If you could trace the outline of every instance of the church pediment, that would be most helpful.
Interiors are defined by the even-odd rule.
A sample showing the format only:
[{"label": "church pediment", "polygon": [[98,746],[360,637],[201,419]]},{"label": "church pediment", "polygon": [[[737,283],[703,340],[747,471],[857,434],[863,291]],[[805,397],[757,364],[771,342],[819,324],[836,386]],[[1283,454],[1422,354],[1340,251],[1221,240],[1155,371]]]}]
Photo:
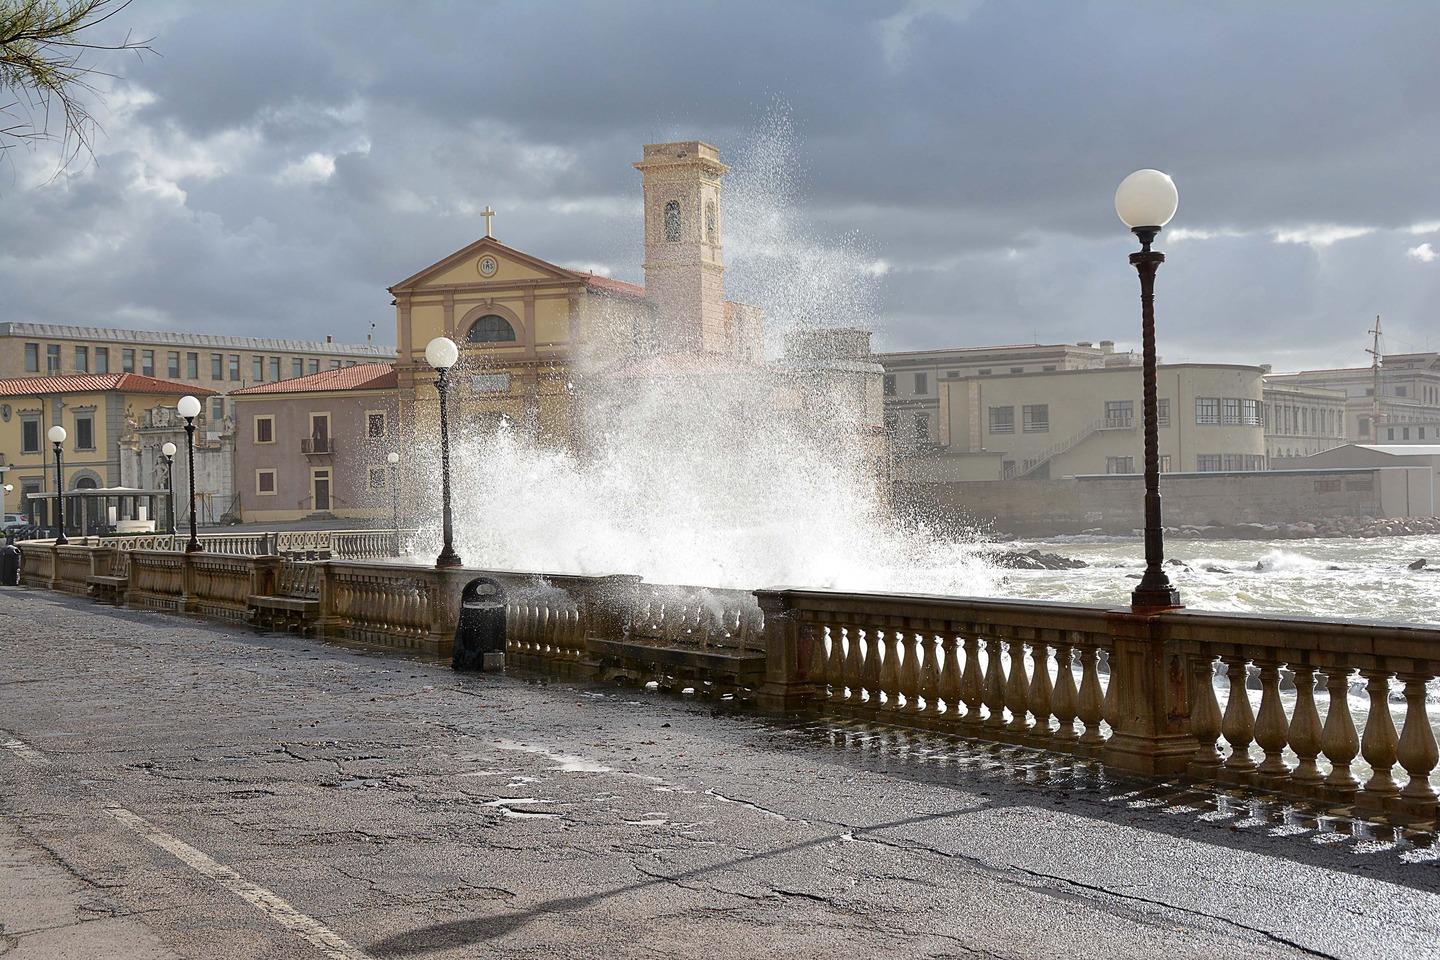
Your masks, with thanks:
[{"label": "church pediment", "polygon": [[430,288],[450,288],[468,285],[490,285],[509,282],[555,281],[577,283],[584,282],[582,275],[505,246],[491,237],[484,237],[388,288],[391,293],[414,292]]}]

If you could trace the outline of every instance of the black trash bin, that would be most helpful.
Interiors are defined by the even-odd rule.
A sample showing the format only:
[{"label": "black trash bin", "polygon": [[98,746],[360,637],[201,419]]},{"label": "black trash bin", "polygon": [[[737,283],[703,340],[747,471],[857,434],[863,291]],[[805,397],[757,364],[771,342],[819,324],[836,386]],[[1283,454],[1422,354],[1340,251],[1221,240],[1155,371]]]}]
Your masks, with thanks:
[{"label": "black trash bin", "polygon": [[0,550],[0,586],[18,586],[20,581],[21,552],[13,543],[7,542]]},{"label": "black trash bin", "polygon": [[478,578],[468,583],[463,590],[453,648],[452,665],[455,670],[498,672],[503,670],[506,645],[506,607],[504,590],[498,582],[489,578]]}]

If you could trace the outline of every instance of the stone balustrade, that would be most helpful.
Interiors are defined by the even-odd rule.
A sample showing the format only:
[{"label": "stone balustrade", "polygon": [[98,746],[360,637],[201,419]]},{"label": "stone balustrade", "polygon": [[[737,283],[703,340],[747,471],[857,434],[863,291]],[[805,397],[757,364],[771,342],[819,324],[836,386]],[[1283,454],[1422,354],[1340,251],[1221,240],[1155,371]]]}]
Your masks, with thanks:
[{"label": "stone balustrade", "polygon": [[[205,533],[198,536],[206,553],[236,556],[278,555],[292,559],[314,560],[329,559],[379,559],[396,556],[401,532],[387,529],[363,529],[359,530],[319,530],[264,532]],[[118,552],[137,550],[184,551],[189,538],[184,534],[149,533],[107,537],[74,538],[71,542],[74,546],[103,546]],[[25,541],[32,545],[54,544],[49,540]]]},{"label": "stone balustrade", "polygon": [[268,603],[325,636],[436,656],[449,656],[464,585],[479,575],[497,580],[505,593],[508,665],[581,679],[626,679],[704,694],[751,697],[768,710],[817,712],[869,722],[915,727],[1090,759],[1133,773],[1240,784],[1332,804],[1389,822],[1435,826],[1437,742],[1427,704],[1427,684],[1440,675],[1440,627],[1183,611],[1145,615],[1093,606],[917,595],[884,595],[789,589],[746,591],[649,584],[634,576],[593,577],[432,567],[351,560],[302,560],[30,542],[21,544],[23,583],[76,593],[99,580],[119,581],[126,604],[241,621]]}]

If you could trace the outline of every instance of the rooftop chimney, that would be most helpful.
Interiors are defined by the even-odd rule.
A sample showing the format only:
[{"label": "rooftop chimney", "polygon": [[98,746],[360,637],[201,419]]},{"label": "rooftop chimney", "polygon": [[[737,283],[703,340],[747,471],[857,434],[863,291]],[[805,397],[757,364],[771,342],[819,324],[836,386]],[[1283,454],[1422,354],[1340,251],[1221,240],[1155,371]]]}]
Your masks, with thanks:
[{"label": "rooftop chimney", "polygon": [[1091,341],[1079,341],[1075,344],[1079,347],[1086,348],[1091,348],[1093,345]]}]

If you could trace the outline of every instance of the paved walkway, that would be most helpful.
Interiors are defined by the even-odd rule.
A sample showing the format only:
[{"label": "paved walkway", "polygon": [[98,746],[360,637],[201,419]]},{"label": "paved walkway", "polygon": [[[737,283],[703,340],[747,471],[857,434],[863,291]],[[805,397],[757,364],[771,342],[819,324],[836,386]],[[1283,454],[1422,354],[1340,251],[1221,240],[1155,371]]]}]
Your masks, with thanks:
[{"label": "paved walkway", "polygon": [[0,955],[28,958],[694,957],[1416,957],[1440,955],[1440,867],[1432,850],[1384,837],[1355,836],[1276,807],[1205,795],[1180,797],[1037,754],[958,745],[936,737],[841,724],[781,724],[653,694],[454,675],[447,667],[137,611],[115,611],[57,595],[0,590]]}]

